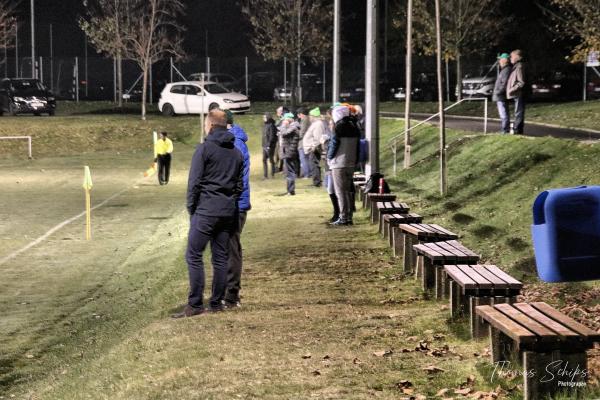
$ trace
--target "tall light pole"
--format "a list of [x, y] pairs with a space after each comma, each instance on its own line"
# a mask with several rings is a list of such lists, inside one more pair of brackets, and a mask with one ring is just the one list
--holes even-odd
[[440, 11], [440, 0], [435, 0], [436, 33], [436, 55], [437, 73], [438, 93], [439, 115], [439, 127], [440, 131], [439, 135], [440, 169], [440, 192], [442, 196], [447, 195], [448, 185], [446, 142], [444, 106], [442, 64], [442, 37]]
[[406, 72], [405, 95], [405, 132], [404, 155], [404, 169], [408, 169], [411, 164], [411, 134], [410, 129], [411, 123], [410, 119], [411, 103], [412, 81], [412, 54], [413, 50], [412, 45], [412, 24], [413, 4], [413, 0], [408, 0], [407, 7], [407, 30], [406, 53], [406, 67], [405, 65]]
[[378, 34], [378, 0], [367, 0], [367, 29], [366, 52], [365, 77], [365, 130], [366, 136], [369, 146], [369, 159], [365, 169], [366, 176], [370, 176], [373, 173], [379, 171], [380, 166], [379, 161], [379, 100], [379, 57]]
[[334, 29], [333, 52], [333, 63], [332, 70], [333, 68], [332, 89], [332, 103], [339, 101], [340, 87], [340, 64], [341, 52], [340, 39], [341, 17], [341, 0], [334, 0]]
[[36, 78], [35, 57], [35, 17], [34, 0], [30, 0], [31, 16], [31, 69], [31, 74], [32, 78]]

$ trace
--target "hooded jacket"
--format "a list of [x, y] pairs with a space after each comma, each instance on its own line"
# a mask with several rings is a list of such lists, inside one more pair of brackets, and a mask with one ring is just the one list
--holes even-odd
[[299, 158], [298, 147], [300, 138], [299, 135], [300, 129], [300, 125], [297, 121], [293, 121], [286, 127], [285, 125], [281, 125], [280, 130], [280, 135], [282, 139], [282, 159], [288, 159]]
[[193, 156], [188, 179], [187, 206], [189, 214], [218, 217], [234, 217], [237, 212], [237, 202], [244, 188], [243, 181], [244, 164], [242, 154], [234, 146], [235, 137], [224, 127], [215, 127], [208, 135], [205, 142], [198, 146]]
[[520, 97], [523, 97], [525, 85], [525, 76], [524, 69], [522, 61], [518, 61], [513, 65], [512, 70], [508, 79], [506, 93], [508, 99], [512, 99]]
[[346, 168], [355, 167], [358, 161], [360, 142], [360, 131], [354, 118], [350, 116], [346, 107], [337, 107], [332, 111], [332, 116], [335, 124], [333, 134], [328, 147], [327, 157], [330, 169]]
[[251, 210], [250, 193], [250, 154], [246, 142], [248, 141], [248, 137], [244, 130], [238, 125], [234, 124], [229, 131], [229, 132], [233, 134], [235, 138], [234, 146], [242, 153], [243, 159], [243, 191], [238, 200], [238, 209], [245, 212]]

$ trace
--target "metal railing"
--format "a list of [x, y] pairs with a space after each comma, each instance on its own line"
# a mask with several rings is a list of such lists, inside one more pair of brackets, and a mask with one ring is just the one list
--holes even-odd
[[32, 137], [30, 136], [0, 136], [0, 140], [27, 140], [28, 144], [28, 158], [32, 160]]
[[[388, 140], [388, 143], [393, 154], [394, 161], [393, 164], [393, 169], [394, 177], [397, 173], [397, 164], [398, 144], [400, 139], [404, 139], [407, 132], [410, 132], [422, 126], [437, 117], [441, 114], [438, 112], [421, 121], [415, 125], [410, 127], [409, 129], [405, 129], [401, 134], [395, 136]], [[484, 101], [484, 134], [487, 134], [488, 122], [488, 98], [476, 98], [471, 97], [467, 98], [464, 98], [444, 108], [445, 112], [450, 110], [455, 107], [464, 102], [473, 101]]]

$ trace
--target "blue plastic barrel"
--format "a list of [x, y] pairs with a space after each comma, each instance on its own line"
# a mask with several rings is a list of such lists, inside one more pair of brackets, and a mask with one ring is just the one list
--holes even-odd
[[539, 194], [533, 205], [533, 217], [532, 234], [538, 275], [544, 282], [561, 282], [595, 280], [600, 279], [600, 186], [580, 186], [582, 187], [547, 190]]

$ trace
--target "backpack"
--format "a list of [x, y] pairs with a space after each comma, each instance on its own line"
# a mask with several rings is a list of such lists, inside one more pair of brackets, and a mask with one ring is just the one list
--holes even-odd
[[[363, 188], [364, 193], [379, 193], [379, 182], [381, 178], [384, 178], [384, 175], [376, 172], [371, 175], [369, 179], [365, 185], [364, 190]], [[383, 190], [384, 193], [391, 193], [390, 187], [386, 181], [384, 181]]]

